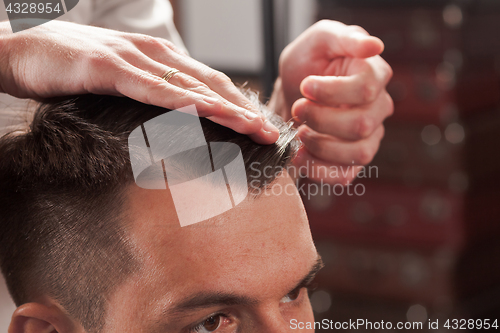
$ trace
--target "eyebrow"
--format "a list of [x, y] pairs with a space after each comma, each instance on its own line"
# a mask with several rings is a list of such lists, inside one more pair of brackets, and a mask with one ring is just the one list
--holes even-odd
[[315, 263], [312, 267], [308, 274], [291, 290], [290, 289], [290, 293], [298, 289], [305, 288], [303, 287], [308, 287], [313, 281], [319, 271], [325, 266], [323, 261], [320, 255], [318, 254], [317, 253], [317, 258]]
[[[216, 292], [201, 292], [193, 295], [165, 312], [164, 313], [165, 316], [179, 316], [186, 312], [217, 306], [227, 306], [246, 305], [250, 306], [258, 303], [258, 300], [253, 298], [238, 295], [230, 293]], [[313, 280], [316, 275], [324, 266], [321, 256], [318, 253], [316, 261], [310, 270], [298, 284], [292, 289], [289, 291], [291, 292], [300, 288], [307, 287]]]

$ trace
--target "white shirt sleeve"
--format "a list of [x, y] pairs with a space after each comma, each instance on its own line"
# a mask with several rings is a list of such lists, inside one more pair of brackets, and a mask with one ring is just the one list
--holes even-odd
[[[93, 25], [126, 32], [141, 33], [170, 40], [180, 48], [186, 50], [181, 38], [173, 22], [173, 11], [169, 0], [80, 0], [78, 5], [59, 19], [84, 24]], [[18, 99], [9, 95], [0, 93], [0, 136], [19, 127], [25, 128], [29, 122], [30, 116], [28, 109], [33, 104], [24, 99]], [[7, 19], [6, 12], [0, 12], [0, 19]]]
[[93, 19], [90, 25], [94, 25], [121, 31], [140, 33], [156, 37], [161, 37], [171, 41], [180, 48], [185, 50], [185, 47], [179, 34], [175, 27], [173, 20], [173, 12], [171, 4], [168, 0], [94, 0]]

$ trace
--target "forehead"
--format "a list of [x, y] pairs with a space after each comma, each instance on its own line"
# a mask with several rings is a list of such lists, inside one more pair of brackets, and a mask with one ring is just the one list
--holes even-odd
[[[160, 311], [191, 293], [208, 290], [226, 292], [264, 298], [287, 292], [294, 282], [310, 269], [317, 257], [310, 233], [308, 223], [301, 200], [290, 178], [285, 174], [277, 179], [272, 188], [255, 199], [248, 198], [235, 208], [209, 220], [185, 227], [180, 227], [172, 201], [167, 191], [144, 190], [134, 187], [129, 196], [128, 218], [131, 222], [130, 231], [132, 242], [144, 265], [142, 271], [131, 286], [124, 289], [134, 290], [135, 304], [145, 306], [155, 303], [154, 308]], [[151, 316], [160, 315], [153, 310]]]

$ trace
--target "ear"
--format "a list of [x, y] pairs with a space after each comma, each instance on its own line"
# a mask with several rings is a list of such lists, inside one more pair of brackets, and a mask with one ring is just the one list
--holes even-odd
[[9, 333], [82, 333], [84, 332], [80, 325], [78, 325], [65, 313], [61, 309], [55, 305], [46, 305], [38, 303], [26, 303], [17, 308], [12, 317], [8, 332]]

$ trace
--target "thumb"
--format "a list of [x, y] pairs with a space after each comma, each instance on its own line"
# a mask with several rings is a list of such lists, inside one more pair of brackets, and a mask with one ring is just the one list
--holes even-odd
[[330, 57], [343, 57], [366, 58], [380, 54], [384, 48], [384, 44], [379, 38], [369, 35], [369, 33], [361, 27], [353, 25], [346, 25], [340, 22], [327, 20], [322, 20], [311, 27], [308, 32], [304, 37], [316, 43], [316, 51], [320, 50], [326, 53]]
[[357, 32], [347, 32], [344, 36], [344, 38], [340, 38], [339, 41], [342, 45], [342, 47], [346, 53], [351, 55], [357, 58], [366, 58], [378, 55], [384, 50], [384, 45], [382, 41], [378, 38], [373, 36], [368, 35], [365, 33], [355, 31]]

